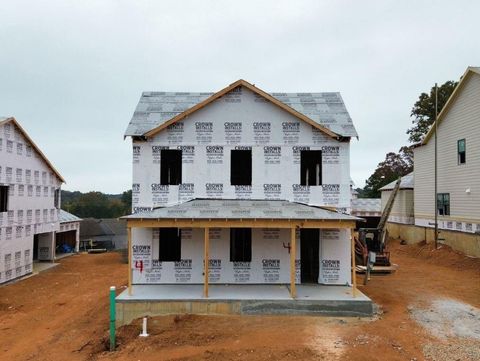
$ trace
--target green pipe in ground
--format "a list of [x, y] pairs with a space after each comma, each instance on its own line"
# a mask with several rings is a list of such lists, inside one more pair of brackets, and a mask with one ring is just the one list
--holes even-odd
[[115, 317], [116, 313], [115, 306], [115, 296], [116, 290], [115, 286], [111, 286], [110, 289], [110, 351], [114, 351], [115, 349], [115, 342], [116, 344], [115, 335]]

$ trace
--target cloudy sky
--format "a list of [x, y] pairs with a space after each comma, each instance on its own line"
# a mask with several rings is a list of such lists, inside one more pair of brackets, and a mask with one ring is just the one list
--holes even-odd
[[68, 181], [63, 189], [115, 193], [131, 188], [130, 141], [122, 139], [124, 131], [143, 90], [184, 91], [216, 91], [242, 77], [267, 91], [303, 92], [340, 91], [360, 136], [351, 147], [351, 174], [356, 184], [361, 187], [386, 153], [407, 144], [406, 129], [411, 125], [410, 110], [417, 97], [436, 83], [459, 78], [468, 65], [480, 65], [480, 47], [478, 43], [480, 1], [323, 1], [260, 1], [217, 1], [69, 0], [1, 0], [0, 8], [0, 115], [14, 115]]

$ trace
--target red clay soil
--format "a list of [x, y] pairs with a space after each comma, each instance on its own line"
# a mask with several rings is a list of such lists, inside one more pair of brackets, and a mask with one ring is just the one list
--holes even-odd
[[[410, 318], [408, 307], [434, 299], [448, 297], [480, 308], [480, 260], [468, 258], [445, 247], [434, 251], [430, 245], [402, 246], [392, 241], [392, 260], [400, 266], [395, 274], [384, 276], [374, 276], [367, 286], [360, 288], [380, 306], [381, 314], [373, 319], [275, 316], [208, 316], [186, 315], [157, 317], [149, 319], [149, 338], [139, 339], [140, 320], [118, 330], [118, 350], [112, 353], [105, 351], [108, 340], [108, 289], [110, 285], [123, 286], [126, 282], [126, 266], [120, 263], [120, 256], [114, 253], [94, 255], [80, 255], [63, 259], [58, 267], [20, 282], [0, 288], [0, 360], [142, 360], [372, 360], [424, 360], [422, 348], [425, 343], [440, 343]], [[359, 274], [358, 283], [364, 279]]]

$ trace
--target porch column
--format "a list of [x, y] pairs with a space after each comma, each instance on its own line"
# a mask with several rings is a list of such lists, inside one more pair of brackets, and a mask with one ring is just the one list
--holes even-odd
[[75, 232], [75, 252], [78, 253], [79, 253], [80, 237], [80, 223], [76, 223], [75, 226], [76, 231]]
[[51, 233], [51, 259], [52, 263], [54, 263], [56, 258], [56, 233], [57, 232], [53, 231]]
[[127, 241], [128, 249], [128, 295], [131, 296], [132, 294], [132, 237], [131, 235], [132, 231], [131, 227], [127, 226], [127, 231], [128, 243]]
[[352, 294], [355, 299], [356, 295], [356, 290], [357, 286], [356, 281], [356, 269], [355, 250], [354, 230], [355, 229], [351, 228], [351, 242], [352, 268]]
[[204, 232], [205, 230], [204, 237], [204, 297], [208, 299], [208, 292], [209, 272], [209, 228], [205, 227]]
[[295, 282], [296, 276], [295, 262], [296, 256], [296, 229], [291, 227], [290, 253], [290, 289], [291, 297], [294, 298], [296, 297], [296, 286]]

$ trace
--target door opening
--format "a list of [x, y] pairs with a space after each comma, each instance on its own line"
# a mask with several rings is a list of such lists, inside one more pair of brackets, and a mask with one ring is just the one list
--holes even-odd
[[313, 283], [317, 284], [319, 276], [319, 229], [300, 229], [301, 267], [301, 283]]
[[34, 261], [38, 260], [38, 251], [39, 243], [38, 245], [39, 238], [38, 234], [36, 234], [34, 235], [33, 250], [33, 259]]

